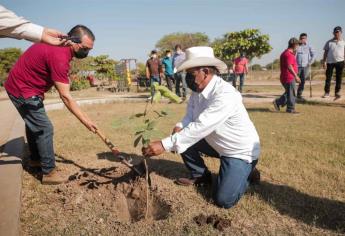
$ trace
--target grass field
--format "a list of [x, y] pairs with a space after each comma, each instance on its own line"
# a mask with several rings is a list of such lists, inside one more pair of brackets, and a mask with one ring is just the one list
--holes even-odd
[[[252, 186], [236, 206], [228, 210], [216, 208], [209, 198], [209, 190], [177, 186], [173, 181], [178, 177], [188, 175], [180, 157], [175, 154], [166, 153], [149, 161], [149, 166], [152, 171], [151, 177], [157, 195], [170, 208], [163, 208], [169, 213], [166, 219], [156, 221], [120, 222], [114, 215], [111, 207], [115, 200], [111, 198], [113, 189], [121, 180], [121, 175], [128, 170], [113, 159], [103, 143], [96, 136], [85, 129], [67, 110], [49, 112], [50, 116], [55, 128], [55, 151], [58, 156], [59, 164], [63, 172], [70, 175], [86, 167], [96, 171], [111, 167], [115, 168], [116, 181], [103, 182], [98, 189], [89, 190], [82, 185], [65, 184], [58, 186], [42, 186], [32, 173], [24, 172], [22, 196], [21, 229], [22, 235], [216, 235], [336, 235], [345, 233], [345, 145], [345, 106], [297, 105], [297, 110], [302, 113], [297, 116], [272, 112], [271, 104], [248, 104], [247, 108], [261, 138], [262, 152], [258, 166], [263, 180], [259, 186]], [[145, 105], [128, 103], [88, 106], [83, 108], [118, 147], [136, 160], [140, 157], [140, 148], [133, 148], [134, 131], [140, 124], [127, 118], [143, 109]], [[185, 105], [177, 105], [157, 104], [156, 109], [165, 107], [171, 114], [158, 124], [156, 138], [164, 137], [170, 133], [173, 126], [184, 115]], [[231, 220], [231, 226], [222, 233], [208, 225], [200, 227], [194, 223], [193, 218], [201, 213], [209, 215], [214, 214]], [[206, 158], [206, 163], [212, 172], [217, 174], [219, 166], [219, 160], [212, 158]]]

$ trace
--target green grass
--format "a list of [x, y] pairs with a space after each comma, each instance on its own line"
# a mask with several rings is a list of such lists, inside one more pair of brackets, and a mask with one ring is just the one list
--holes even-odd
[[[220, 233], [209, 226], [197, 227], [192, 218], [201, 213], [208, 214], [214, 213], [232, 220], [232, 226], [224, 233], [228, 235], [334, 235], [345, 233], [345, 145], [345, 106], [297, 105], [297, 110], [302, 113], [297, 116], [281, 113], [271, 112], [272, 108], [269, 104], [247, 105], [250, 116], [256, 127], [261, 140], [262, 152], [258, 166], [262, 176], [261, 185], [250, 188], [247, 193], [234, 208], [227, 210], [217, 208], [205, 198], [203, 191], [198, 191], [192, 187], [182, 187], [174, 185], [173, 180], [188, 173], [178, 155], [167, 153], [159, 157], [155, 157], [149, 162], [150, 168], [156, 172], [152, 177], [153, 182], [165, 200], [171, 204], [172, 210], [168, 219], [155, 222], [139, 222], [131, 224], [115, 224], [110, 211], [98, 208], [97, 205], [86, 209], [65, 212], [56, 202], [58, 197], [54, 192], [57, 187], [42, 186], [28, 173], [24, 172], [23, 195], [23, 205], [21, 217], [23, 235], [79, 235], [80, 231], [94, 235], [99, 233], [103, 235], [115, 234], [166, 235], [215, 235]], [[85, 129], [67, 110], [49, 112], [55, 128], [55, 147], [56, 153], [83, 166], [94, 168], [108, 167], [115, 164], [110, 159], [98, 159], [97, 155], [106, 152], [107, 148], [96, 136]], [[108, 136], [124, 152], [140, 156], [140, 148], [133, 148], [134, 131], [139, 121], [126, 119], [132, 115], [144, 109], [144, 104], [113, 104], [83, 107], [83, 108]], [[184, 115], [185, 105], [177, 105], [157, 104], [157, 109], [167, 107], [171, 114], [158, 124], [157, 138], [162, 138], [170, 133], [174, 125]], [[206, 163], [213, 173], [218, 173], [219, 160], [206, 157]], [[65, 172], [74, 172], [77, 168], [67, 165], [61, 165]], [[106, 221], [102, 225], [90, 220], [101, 216]], [[107, 202], [113, 199], [102, 199]]]

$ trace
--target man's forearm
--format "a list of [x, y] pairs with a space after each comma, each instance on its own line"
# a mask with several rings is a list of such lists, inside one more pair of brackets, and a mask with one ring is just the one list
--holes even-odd
[[292, 66], [293, 65], [290, 65], [289, 64], [288, 69], [290, 72], [290, 74], [291, 72], [296, 79], [297, 75]]
[[325, 49], [323, 56], [323, 63], [326, 63], [327, 56], [327, 52]]
[[81, 123], [85, 124], [86, 120], [88, 120], [88, 117], [86, 115], [80, 108], [77, 104], [75, 100], [71, 97], [66, 97], [62, 96], [61, 98], [65, 105], [72, 114], [79, 119]]

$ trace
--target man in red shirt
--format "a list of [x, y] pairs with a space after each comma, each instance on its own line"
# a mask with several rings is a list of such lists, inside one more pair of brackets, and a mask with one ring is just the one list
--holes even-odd
[[243, 86], [244, 84], [245, 76], [248, 72], [248, 60], [243, 52], [241, 52], [240, 57], [236, 58], [233, 63], [233, 70], [235, 74], [235, 77], [233, 81], [233, 85], [236, 89], [236, 82], [239, 76], [240, 82], [240, 86], [239, 84], [238, 90], [242, 93]]
[[280, 68], [281, 72], [280, 76], [280, 80], [285, 90], [284, 94], [280, 98], [273, 100], [273, 104], [276, 110], [279, 111], [281, 107], [287, 106], [286, 112], [296, 114], [295, 107], [296, 96], [295, 89], [295, 82], [300, 83], [300, 79], [298, 76], [297, 62], [296, 59], [295, 54], [297, 50], [299, 43], [298, 39], [294, 38], [291, 38], [288, 43], [288, 48], [281, 54], [280, 59]]
[[29, 164], [36, 167], [40, 166], [43, 174], [42, 179], [42, 184], [58, 184], [68, 180], [56, 170], [53, 143], [53, 127], [45, 111], [43, 102], [44, 94], [53, 86], [55, 86], [62, 100], [66, 106], [90, 131], [95, 132], [97, 127], [79, 107], [72, 97], [69, 91], [70, 87], [68, 76], [70, 66], [69, 64], [73, 57], [80, 58], [85, 58], [93, 47], [95, 37], [90, 29], [82, 25], [77, 25], [70, 30], [67, 36], [80, 38], [80, 43], [74, 43], [70, 42], [69, 46], [56, 46], [40, 43], [34, 44], [28, 49], [24, 53], [13, 67], [5, 84], [5, 88], [11, 100], [25, 122], [26, 130], [26, 134], [31, 154]]

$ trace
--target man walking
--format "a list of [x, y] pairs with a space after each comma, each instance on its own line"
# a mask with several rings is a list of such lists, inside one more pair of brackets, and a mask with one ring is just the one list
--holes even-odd
[[43, 102], [44, 94], [54, 85], [66, 107], [91, 131], [95, 132], [97, 127], [79, 107], [70, 94], [70, 86], [68, 76], [71, 61], [73, 57], [80, 58], [85, 58], [93, 47], [95, 37], [91, 31], [86, 27], [82, 25], [77, 25], [70, 30], [67, 36], [78, 37], [82, 43], [71, 43], [71, 45], [66, 47], [54, 46], [41, 43], [33, 44], [18, 60], [10, 72], [7, 80], [5, 83], [5, 88], [12, 102], [25, 122], [27, 140], [31, 154], [29, 164], [34, 167], [41, 167], [43, 175], [42, 178], [42, 184], [58, 184], [66, 181], [68, 179], [57, 171], [55, 164], [54, 148], [53, 143], [53, 127], [46, 113]]
[[297, 74], [298, 72], [296, 59], [295, 54], [299, 44], [299, 40], [295, 38], [291, 38], [288, 43], [288, 48], [281, 54], [280, 59], [280, 68], [281, 72], [280, 76], [280, 80], [285, 90], [284, 94], [280, 98], [273, 100], [273, 104], [276, 110], [279, 111], [281, 107], [287, 106], [286, 112], [294, 114], [298, 114], [295, 110], [295, 103], [296, 99], [295, 88], [295, 82], [300, 83], [300, 79]]
[[143, 156], [155, 156], [167, 151], [175, 151], [181, 154], [183, 160], [190, 173], [192, 178], [179, 178], [176, 183], [185, 186], [191, 185], [208, 184], [212, 182], [211, 175], [201, 156], [202, 153], [220, 159], [220, 168], [214, 195], [214, 201], [219, 207], [228, 208], [234, 206], [245, 192], [253, 177], [258, 175], [258, 171], [254, 169], [258, 161], [260, 150], [260, 143], [258, 134], [242, 102], [242, 96], [235, 88], [218, 76], [219, 72], [223, 73], [227, 71], [227, 67], [225, 63], [214, 57], [213, 49], [209, 47], [193, 47], [186, 50], [186, 60], [178, 66], [177, 71], [187, 70], [186, 81], [189, 88], [193, 91], [188, 102], [187, 112], [182, 121], [175, 126], [172, 135], [160, 141], [151, 142], [147, 148], [143, 148]]
[[168, 50], [165, 52], [165, 56], [162, 61], [162, 67], [163, 71], [167, 84], [168, 87], [171, 92], [174, 84], [174, 80], [173, 73], [174, 75], [173, 68], [173, 64], [171, 56], [171, 52], [172, 51]]
[[[182, 97], [185, 98], [186, 98], [187, 92], [187, 85], [185, 79], [185, 75], [183, 71], [179, 71], [174, 74], [175, 82], [175, 93], [180, 97], [181, 97], [181, 93], [180, 88], [182, 82]], [[175, 70], [185, 59], [185, 54], [182, 50], [182, 49], [181, 45], [177, 44], [175, 47], [175, 53], [173, 57], [173, 66]]]
[[248, 60], [243, 52], [241, 52], [240, 55], [240, 57], [236, 58], [233, 62], [233, 70], [235, 74], [235, 77], [233, 81], [233, 85], [236, 89], [236, 82], [238, 79], [239, 77], [240, 83], [238, 89], [242, 94], [242, 92], [243, 87], [246, 74], [247, 76], [248, 70]]
[[301, 82], [298, 87], [297, 94], [297, 98], [302, 99], [303, 90], [304, 90], [305, 81], [308, 76], [310, 72], [310, 67], [313, 62], [314, 62], [315, 58], [315, 52], [312, 48], [307, 42], [307, 35], [306, 33], [302, 33], [299, 38], [300, 42], [299, 46], [297, 50], [296, 58], [298, 67], [298, 74], [301, 80]]
[[336, 78], [335, 95], [335, 99], [339, 99], [341, 96], [340, 92], [341, 90], [342, 76], [344, 65], [345, 43], [342, 37], [342, 27], [338, 26], [334, 28], [333, 33], [334, 37], [331, 40], [327, 41], [324, 47], [324, 52], [323, 59], [324, 67], [326, 70], [326, 78], [324, 90], [325, 94], [324, 93], [323, 98], [329, 97], [331, 82], [333, 71], [335, 68]]

